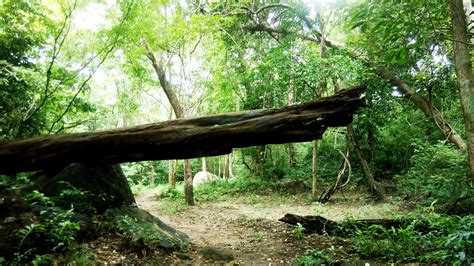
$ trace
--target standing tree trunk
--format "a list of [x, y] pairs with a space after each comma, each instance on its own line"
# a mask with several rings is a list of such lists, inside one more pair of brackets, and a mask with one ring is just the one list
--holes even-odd
[[380, 188], [380, 184], [376, 181], [375, 180], [367, 162], [363, 153], [355, 137], [355, 135], [353, 131], [352, 124], [351, 124], [347, 126], [347, 132], [348, 136], [352, 143], [352, 144], [362, 166], [363, 170], [368, 182], [369, 188], [373, 196], [378, 200], [383, 200], [384, 196], [382, 189]]
[[202, 170], [203, 172], [207, 172], [207, 165], [206, 158], [204, 157], [201, 158], [202, 164]]
[[469, 168], [471, 180], [471, 184], [474, 185], [474, 75], [472, 69], [472, 64], [469, 46], [470, 42], [468, 35], [468, 21], [471, 22], [470, 18], [466, 17], [466, 14], [463, 8], [463, 0], [448, 0], [451, 12], [453, 41], [454, 63], [460, 90], [459, 92], [464, 119], [466, 133]]
[[[165, 71], [163, 67], [162, 57], [160, 53], [158, 60], [156, 58], [151, 49], [147, 40], [144, 40], [146, 51], [146, 55], [151, 62], [157, 76], [159, 80], [160, 84], [166, 95], [172, 107], [174, 112], [177, 119], [184, 117], [184, 113], [176, 95], [174, 92], [170, 83], [166, 77]], [[194, 205], [193, 193], [192, 176], [192, 172], [191, 165], [189, 160], [184, 160], [184, 178], [185, 183], [184, 190], [186, 203], [191, 206]]]
[[229, 179], [230, 178], [230, 174], [231, 170], [230, 171], [231, 165], [230, 158], [231, 154], [226, 154], [228, 155], [225, 155], [224, 173], [224, 177], [225, 179]]
[[177, 167], [177, 160], [169, 160], [168, 163], [168, 179], [169, 187], [174, 188], [176, 187], [176, 183]]
[[[177, 171], [177, 160], [169, 160], [168, 163], [168, 184], [170, 188], [174, 188], [176, 187]], [[169, 115], [169, 119], [170, 121], [173, 117], [173, 110], [172, 105], [170, 111]]]
[[185, 199], [186, 203], [190, 206], [194, 206], [193, 186], [193, 181], [191, 167], [190, 161], [191, 160], [187, 159], [183, 161], [184, 167], [184, 183]]

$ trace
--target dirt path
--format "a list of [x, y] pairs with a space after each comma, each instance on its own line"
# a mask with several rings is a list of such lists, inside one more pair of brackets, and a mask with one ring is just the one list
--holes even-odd
[[[303, 255], [306, 250], [312, 248], [326, 248], [333, 245], [340, 257], [346, 259], [356, 259], [348, 251], [347, 240], [317, 235], [304, 235], [301, 239], [297, 238], [292, 227], [277, 221], [287, 213], [292, 213], [302, 215], [321, 215], [334, 220], [341, 220], [350, 215], [355, 218], [378, 218], [385, 217], [395, 210], [396, 206], [388, 204], [365, 205], [360, 195], [351, 195], [350, 200], [346, 198], [335, 198], [335, 202], [324, 205], [317, 205], [303, 202], [297, 197], [286, 197], [264, 196], [248, 198], [240, 198], [223, 201], [198, 203], [194, 206], [171, 213], [165, 206], [166, 200], [157, 199], [156, 195], [151, 192], [147, 192], [136, 197], [139, 207], [147, 210], [171, 226], [189, 235], [191, 241], [189, 249], [190, 253], [187, 263], [198, 264], [206, 262], [202, 254], [203, 247], [211, 247], [231, 253], [236, 258], [234, 262], [245, 265], [283, 265], [290, 264], [295, 257]], [[176, 263], [184, 263], [180, 258], [176, 257]], [[175, 202], [180, 205], [185, 203]]]

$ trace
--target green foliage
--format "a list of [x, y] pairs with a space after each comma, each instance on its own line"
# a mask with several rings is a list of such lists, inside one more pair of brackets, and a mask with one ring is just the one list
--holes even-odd
[[121, 165], [125, 175], [126, 175], [130, 185], [133, 186], [139, 184], [146, 186], [166, 183], [168, 178], [168, 166], [166, 161], [144, 161], [146, 162], [125, 163]]
[[411, 166], [403, 175], [396, 176], [396, 180], [399, 182], [401, 193], [405, 196], [420, 201], [421, 204], [427, 205], [436, 200], [439, 205], [447, 204], [459, 198], [466, 197], [471, 193], [467, 171], [466, 159], [464, 154], [443, 142], [439, 142], [435, 145], [423, 144], [416, 146], [414, 155], [410, 158]]
[[52, 198], [46, 196], [42, 193], [36, 190], [34, 190], [26, 195], [25, 198], [28, 202], [34, 204], [38, 204], [42, 206], [54, 206], [54, 202], [50, 199]]
[[301, 223], [297, 223], [297, 225], [295, 225], [292, 231], [292, 232], [296, 238], [297, 239], [302, 239], [304, 235], [304, 231], [305, 229]]
[[198, 199], [203, 200], [213, 200], [221, 198], [229, 197], [233, 195], [267, 193], [270, 191], [278, 191], [278, 186], [274, 180], [261, 179], [245, 178], [234, 178], [229, 180], [221, 179], [215, 180], [208, 182], [202, 184], [195, 189], [195, 195]]
[[[41, 222], [31, 224], [19, 230], [18, 235], [20, 239], [20, 243], [18, 247], [18, 261], [27, 261], [34, 257], [34, 261], [39, 260], [44, 260], [48, 258], [47, 254], [52, 251], [55, 252], [66, 252], [71, 250], [75, 243], [77, 233], [80, 228], [80, 223], [72, 221], [73, 209], [66, 211], [59, 211], [52, 214], [49, 218], [45, 217]], [[29, 249], [23, 249], [25, 244]], [[35, 241], [33, 245], [32, 245], [31, 241]], [[43, 245], [38, 245], [40, 241]]]
[[353, 247], [362, 257], [369, 258], [380, 258], [385, 261], [398, 262], [453, 262], [456, 264], [469, 264], [474, 258], [474, 251], [472, 243], [474, 242], [474, 232], [471, 227], [474, 221], [474, 216], [466, 216], [461, 218], [456, 216], [443, 216], [436, 214], [425, 215], [420, 215], [403, 217], [400, 219], [410, 219], [413, 221], [407, 225], [400, 228], [387, 228], [377, 225], [373, 225], [366, 228], [362, 228], [358, 226], [352, 239]]
[[62, 207], [63, 208], [67, 208], [72, 205], [75, 212], [92, 215], [97, 213], [97, 211], [94, 206], [91, 205], [91, 202], [93, 202], [92, 197], [94, 197], [90, 192], [75, 188], [69, 188], [62, 191], [58, 196], [54, 198], [54, 202], [56, 202], [56, 206]]
[[316, 265], [333, 265], [333, 258], [331, 254], [335, 253], [334, 252], [334, 248], [332, 245], [330, 248], [322, 250], [315, 249], [311, 249], [306, 251], [306, 255], [296, 258], [294, 262], [297, 265], [307, 266]]
[[165, 198], [167, 198], [173, 200], [184, 199], [184, 195], [183, 191], [180, 191], [175, 188], [168, 187], [163, 191], [161, 192], [160, 197]]

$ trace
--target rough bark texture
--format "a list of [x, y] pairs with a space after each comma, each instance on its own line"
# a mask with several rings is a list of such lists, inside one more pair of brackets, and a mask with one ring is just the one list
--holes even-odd
[[31, 138], [4, 142], [0, 142], [0, 174], [40, 170], [51, 168], [56, 169], [72, 163], [80, 163], [90, 165], [99, 165], [148, 160], [181, 159], [228, 154], [235, 148], [254, 146], [264, 144], [275, 144], [310, 141], [315, 139], [319, 139], [327, 128], [345, 126], [351, 122], [353, 114], [364, 102], [361, 95], [366, 86], [357, 86], [340, 92], [334, 95], [311, 102], [279, 109], [256, 110], [190, 119], [180, 119], [128, 128], [92, 133], [82, 133]]
[[176, 183], [177, 167], [177, 161], [175, 160], [169, 160], [168, 163], [168, 168], [169, 166], [168, 173], [168, 181], [169, 187], [173, 188], [176, 187]]
[[191, 160], [187, 159], [183, 161], [184, 169], [184, 182], [185, 200], [187, 204], [187, 205], [192, 206], [194, 205], [193, 180], [191, 165], [190, 161]]
[[464, 116], [467, 144], [467, 150], [469, 165], [471, 180], [471, 182], [474, 186], [474, 75], [472, 69], [471, 57], [469, 47], [469, 41], [467, 31], [468, 27], [466, 21], [466, 14], [463, 9], [463, 0], [449, 0], [450, 9], [451, 11], [453, 41], [454, 63], [460, 90], [461, 105]]

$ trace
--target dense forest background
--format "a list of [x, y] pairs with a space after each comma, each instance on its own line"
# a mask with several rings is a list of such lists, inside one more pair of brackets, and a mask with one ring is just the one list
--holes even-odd
[[[158, 186], [166, 187], [166, 195], [177, 199], [180, 204], [195, 205], [195, 199], [212, 198], [214, 194], [256, 193], [267, 188], [277, 190], [281, 180], [296, 180], [306, 184], [308, 196], [312, 201], [327, 202], [340, 191], [366, 188], [372, 201], [387, 201], [436, 214], [446, 225], [435, 230], [438, 245], [421, 254], [407, 254], [401, 261], [456, 262], [463, 263], [472, 262], [474, 237], [473, 226], [474, 139], [473, 23], [472, 2], [459, 0], [373, 1], [354, 0], [314, 1], [199, 1], [66, 0], [60, 1], [2, 0], [0, 7], [0, 139], [5, 141], [36, 136], [99, 131], [176, 119], [247, 110], [284, 107], [332, 95], [345, 88], [362, 84], [368, 85], [364, 95], [367, 104], [354, 116], [354, 122], [345, 128], [329, 128], [321, 140], [235, 149], [229, 155], [195, 159], [128, 163], [120, 165], [135, 193]], [[200, 171], [215, 184], [193, 193], [193, 177]], [[30, 174], [3, 176], [3, 183], [14, 187]], [[370, 251], [358, 241], [360, 254], [378, 258], [386, 250]], [[427, 235], [416, 233], [417, 241], [433, 242], [433, 238], [421, 239]], [[373, 240], [368, 232], [364, 241], [376, 241], [377, 232], [373, 232]], [[433, 254], [437, 248], [446, 252]], [[313, 253], [313, 259], [322, 257]]]

